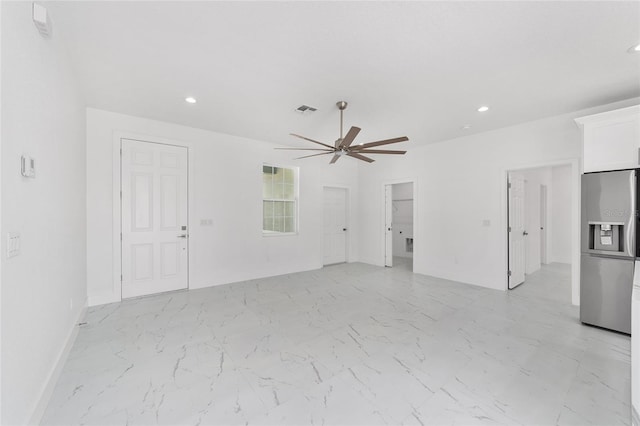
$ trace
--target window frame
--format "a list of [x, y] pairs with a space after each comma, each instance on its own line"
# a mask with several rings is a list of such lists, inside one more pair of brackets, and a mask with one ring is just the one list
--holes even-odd
[[[299, 232], [299, 167], [274, 163], [268, 163], [266, 162], [261, 164], [261, 174], [262, 194], [261, 205], [262, 237], [268, 237], [298, 236]], [[291, 199], [265, 198], [264, 189], [264, 182], [263, 178], [264, 172], [264, 167], [271, 167], [281, 169], [290, 169], [293, 173], [293, 198]], [[288, 232], [272, 231], [264, 229], [264, 215], [264, 201], [283, 202], [293, 202], [294, 206], [293, 210], [294, 226], [295, 230]]]

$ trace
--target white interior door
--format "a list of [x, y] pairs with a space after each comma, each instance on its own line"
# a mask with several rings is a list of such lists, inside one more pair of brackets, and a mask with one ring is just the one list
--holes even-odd
[[347, 262], [347, 190], [343, 188], [334, 188], [324, 187], [324, 253], [323, 264], [327, 265]]
[[188, 288], [188, 223], [187, 182], [188, 170], [187, 149], [183, 147], [122, 139], [121, 163], [122, 217], [122, 297], [126, 298]]
[[541, 185], [540, 188], [540, 256], [542, 264], [548, 264], [547, 253], [547, 185]]
[[393, 267], [393, 234], [392, 230], [393, 208], [393, 200], [392, 196], [393, 192], [392, 185], [386, 185], [385, 188], [385, 257], [385, 267]]
[[515, 173], [509, 173], [508, 207], [509, 213], [508, 217], [509, 251], [509, 289], [512, 289], [524, 282], [525, 276], [525, 271], [526, 243], [525, 238], [526, 234], [525, 225], [525, 180], [522, 175]]

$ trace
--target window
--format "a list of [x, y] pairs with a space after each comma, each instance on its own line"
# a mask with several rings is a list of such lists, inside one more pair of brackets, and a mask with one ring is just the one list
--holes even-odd
[[270, 234], [297, 233], [297, 170], [293, 168], [286, 168], [267, 165], [263, 165], [263, 234]]

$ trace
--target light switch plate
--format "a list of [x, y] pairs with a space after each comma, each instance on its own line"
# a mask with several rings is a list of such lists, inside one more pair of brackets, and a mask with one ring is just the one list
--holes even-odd
[[7, 258], [17, 257], [20, 253], [20, 233], [8, 233], [7, 236], [7, 245], [6, 243]]

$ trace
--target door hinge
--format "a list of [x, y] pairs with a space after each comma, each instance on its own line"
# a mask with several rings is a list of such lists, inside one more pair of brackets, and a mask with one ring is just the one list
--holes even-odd
[[508, 232], [512, 232], [512, 229], [509, 225], [508, 230]]
[[512, 185], [510, 181], [508, 184], [508, 189], [511, 189]]
[[509, 269], [508, 274], [508, 276], [511, 277], [512, 273]]
[[123, 280], [123, 275], [121, 275], [121, 283]]
[[123, 235], [121, 231], [120, 236], [121, 242], [123, 239]]

